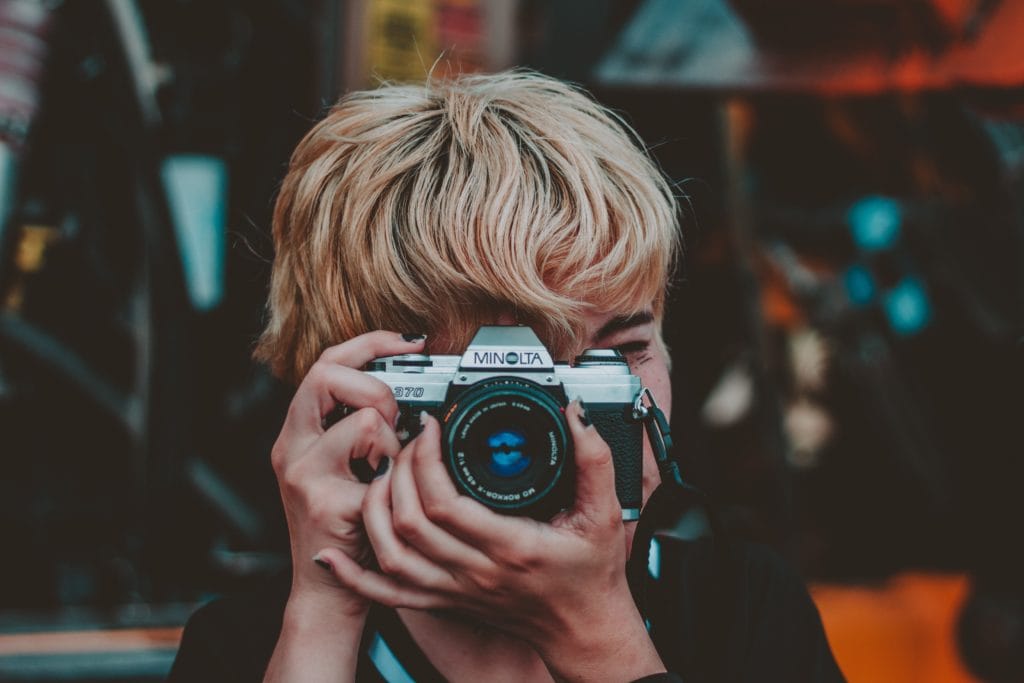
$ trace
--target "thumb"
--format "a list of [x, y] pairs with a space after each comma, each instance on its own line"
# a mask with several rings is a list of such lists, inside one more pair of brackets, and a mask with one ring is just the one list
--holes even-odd
[[621, 508], [616, 497], [614, 467], [610, 448], [590, 422], [586, 414], [586, 409], [581, 399], [577, 399], [570, 404], [566, 411], [567, 420], [574, 442], [576, 473], [576, 498], [573, 511], [597, 523], [602, 523], [612, 518], [621, 521]]

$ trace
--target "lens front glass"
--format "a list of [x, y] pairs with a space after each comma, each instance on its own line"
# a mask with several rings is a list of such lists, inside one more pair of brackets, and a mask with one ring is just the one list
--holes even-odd
[[493, 475], [504, 478], [510, 478], [521, 474], [530, 464], [532, 459], [526, 450], [529, 446], [525, 435], [517, 429], [499, 429], [487, 437], [487, 446], [490, 451], [490, 459], [487, 465]]

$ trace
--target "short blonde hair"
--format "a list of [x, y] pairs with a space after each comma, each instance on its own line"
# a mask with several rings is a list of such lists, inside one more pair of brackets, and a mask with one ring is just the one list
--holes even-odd
[[660, 322], [666, 286], [680, 249], [676, 201], [670, 186], [628, 126], [577, 88], [535, 73], [519, 71], [492, 75], [471, 75], [418, 86], [387, 86], [346, 96], [298, 143], [277, 199], [272, 226], [276, 251], [268, 303], [269, 321], [254, 353], [279, 375], [298, 383], [325, 348], [375, 328], [438, 334], [462, 349], [478, 326], [506, 311], [534, 328], [558, 359], [579, 344], [584, 313], [594, 310], [631, 312], [652, 305]]

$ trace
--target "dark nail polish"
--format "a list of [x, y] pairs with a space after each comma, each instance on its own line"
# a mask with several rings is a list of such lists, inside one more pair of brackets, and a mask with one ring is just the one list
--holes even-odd
[[417, 342], [425, 339], [425, 335], [421, 333], [406, 333], [402, 335], [403, 340], [410, 343]]
[[380, 478], [388, 471], [390, 463], [390, 458], [385, 455], [380, 461], [377, 469], [374, 475], [374, 479]]
[[331, 571], [331, 567], [329, 563], [319, 557], [315, 557], [313, 560], [319, 567], [327, 571]]
[[587, 414], [585, 404], [582, 399], [578, 399], [579, 407], [579, 419], [581, 423], [585, 428], [591, 426], [591, 422]]

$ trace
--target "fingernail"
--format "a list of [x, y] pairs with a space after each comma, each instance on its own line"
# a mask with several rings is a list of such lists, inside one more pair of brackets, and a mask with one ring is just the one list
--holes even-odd
[[582, 398], [578, 398], [577, 401], [578, 401], [579, 409], [578, 415], [580, 423], [585, 427], [591, 426], [591, 422], [587, 414], [585, 404]]
[[419, 421], [421, 426], [425, 427], [429, 416], [428, 412], [424, 410], [420, 412]]
[[318, 555], [313, 558], [314, 563], [318, 565], [321, 568], [327, 571], [331, 571], [331, 565], [325, 560], [319, 557]]
[[412, 343], [420, 341], [426, 338], [426, 335], [419, 333], [403, 333], [402, 336], [403, 340], [407, 342]]
[[390, 462], [390, 457], [384, 456], [380, 461], [378, 466], [374, 474], [374, 479], [378, 479], [386, 474], [389, 468]]

